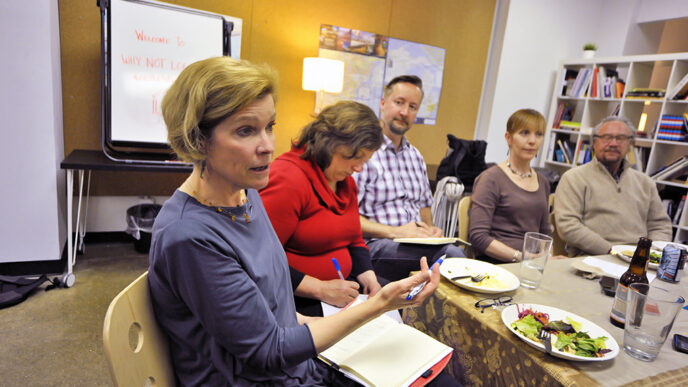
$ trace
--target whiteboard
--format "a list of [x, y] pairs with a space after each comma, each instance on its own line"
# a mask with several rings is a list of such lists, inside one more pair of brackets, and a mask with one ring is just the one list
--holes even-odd
[[[109, 71], [105, 83], [108, 90], [106, 129], [108, 142], [114, 145], [135, 146], [164, 146], [167, 142], [167, 132], [162, 118], [160, 106], [163, 96], [182, 70], [188, 65], [199, 60], [223, 55], [224, 43], [224, 20], [238, 21], [240, 31], [241, 20], [151, 1], [110, 0], [109, 29], [105, 34], [105, 41], [109, 43]], [[232, 46], [232, 55], [238, 58], [239, 49]], [[233, 43], [241, 37], [232, 35]]]

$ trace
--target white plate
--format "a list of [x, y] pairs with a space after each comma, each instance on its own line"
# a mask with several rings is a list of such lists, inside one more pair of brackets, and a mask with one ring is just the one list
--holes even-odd
[[[612, 254], [627, 262], [631, 261], [632, 257], [621, 253], [621, 251], [629, 250], [630, 251], [635, 251], [637, 245], [613, 245], [612, 250], [617, 254]], [[661, 241], [653, 241], [652, 246], [653, 250], [662, 250], [668, 244], [673, 244], [683, 248], [688, 249], [688, 246], [683, 244], [671, 242]], [[656, 270], [659, 264], [650, 262], [648, 264], [648, 269]]]
[[417, 244], [430, 245], [435, 245], [450, 244], [456, 242], [458, 238], [440, 237], [430, 237], [426, 238], [397, 238], [393, 239], [394, 242], [401, 243]]
[[[549, 320], [554, 321], [559, 320], [566, 321], [566, 316], [582, 324], [582, 331], [587, 332], [590, 337], [595, 338], [603, 336], [607, 337], [605, 344], [607, 348], [611, 350], [602, 357], [591, 358], [579, 356], [562, 352], [556, 349], [553, 343], [552, 350], [552, 355], [566, 360], [589, 361], [606, 361], [615, 358], [619, 352], [619, 346], [611, 334], [592, 322], [575, 314], [557, 308], [536, 304], [518, 304], [521, 310], [529, 308], [536, 312], [540, 312], [549, 314]], [[511, 323], [518, 320], [518, 312], [517, 305], [510, 305], [502, 311], [502, 320], [508, 329], [533, 348], [546, 352], [544, 345], [538, 341], [537, 342], [527, 338], [511, 327]]]
[[[475, 292], [491, 294], [502, 293], [512, 291], [518, 288], [520, 284], [519, 279], [512, 273], [498, 266], [482, 261], [464, 258], [447, 258], [440, 267], [441, 275], [458, 286]], [[501, 286], [495, 287], [484, 286], [490, 285], [489, 281], [483, 284], [483, 282], [477, 283], [468, 278], [452, 281], [451, 278], [463, 275], [476, 275], [478, 274], [488, 275], [500, 282]]]

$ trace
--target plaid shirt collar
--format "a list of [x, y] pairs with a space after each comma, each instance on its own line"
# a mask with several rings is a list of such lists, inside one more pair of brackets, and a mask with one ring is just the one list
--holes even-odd
[[383, 134], [383, 142], [381, 146], [381, 149], [385, 151], [390, 150], [397, 153], [398, 153], [410, 148], [410, 143], [405, 136], [402, 136], [401, 142], [398, 150], [397, 150], [395, 145], [392, 140], [387, 137], [387, 135]]

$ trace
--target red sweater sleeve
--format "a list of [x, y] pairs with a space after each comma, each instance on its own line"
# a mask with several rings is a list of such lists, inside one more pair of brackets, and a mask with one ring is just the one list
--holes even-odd
[[260, 191], [260, 195], [275, 231], [282, 245], [285, 245], [293, 234], [299, 222], [299, 215], [303, 206], [303, 201], [302, 187], [307, 183], [305, 176], [299, 173], [293, 173], [289, 178], [291, 182], [288, 181], [289, 172], [285, 170], [285, 162], [276, 161], [271, 166], [269, 181], [268, 185]]

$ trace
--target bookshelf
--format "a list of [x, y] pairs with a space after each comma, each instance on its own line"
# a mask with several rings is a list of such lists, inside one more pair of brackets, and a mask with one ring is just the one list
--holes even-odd
[[[560, 62], [547, 120], [547, 128], [538, 166], [555, 170], [560, 174], [573, 167], [587, 162], [592, 156], [592, 128], [605, 117], [615, 114], [627, 117], [643, 135], [636, 136], [636, 140], [627, 157], [638, 169], [652, 177], [662, 168], [688, 153], [688, 138], [679, 141], [662, 139], [667, 132], [663, 124], [672, 116], [682, 116], [688, 112], [688, 99], [672, 99], [672, 90], [681, 89], [688, 79], [688, 53], [665, 54], [583, 59]], [[688, 193], [687, 168], [683, 168], [683, 179], [669, 178], [655, 179], [662, 199], [673, 201], [673, 207], [678, 207], [681, 197]], [[682, 213], [676, 218], [672, 213], [673, 241], [685, 243], [688, 239], [688, 209], [685, 204]], [[657, 91], [665, 91], [665, 95], [657, 96]], [[684, 123], [682, 134], [686, 134], [686, 127]]]

